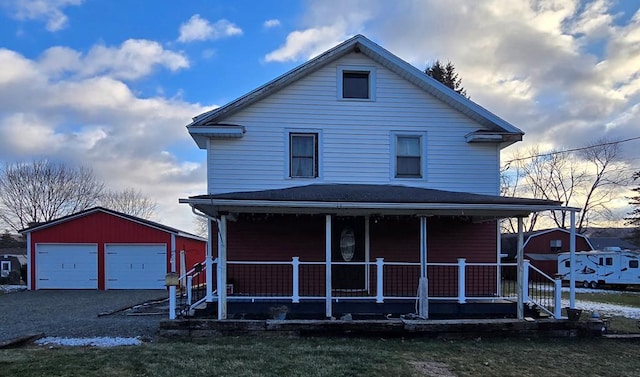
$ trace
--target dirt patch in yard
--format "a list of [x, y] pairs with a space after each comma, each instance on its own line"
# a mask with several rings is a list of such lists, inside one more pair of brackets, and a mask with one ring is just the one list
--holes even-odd
[[424, 376], [429, 377], [457, 377], [449, 369], [448, 365], [446, 363], [436, 362], [414, 362], [410, 363]]

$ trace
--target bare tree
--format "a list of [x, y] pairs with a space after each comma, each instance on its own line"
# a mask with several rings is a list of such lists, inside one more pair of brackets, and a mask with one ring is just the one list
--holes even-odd
[[120, 191], [108, 191], [102, 196], [99, 202], [101, 206], [120, 212], [146, 219], [151, 219], [155, 213], [158, 203], [144, 194], [144, 193], [133, 188], [126, 188]]
[[195, 216], [194, 221], [196, 229], [195, 230], [195, 234], [200, 236], [203, 237], [207, 237], [208, 235], [208, 220], [201, 216]]
[[[591, 221], [610, 217], [611, 213], [607, 206], [615, 197], [625, 181], [620, 169], [615, 169], [620, 159], [620, 149], [618, 143], [601, 140], [586, 147], [568, 151], [557, 150], [541, 153], [538, 146], [533, 147], [525, 154], [517, 154], [507, 168], [503, 169], [503, 195], [514, 196], [524, 196], [561, 202], [563, 206], [582, 207], [576, 226], [577, 232], [583, 232]], [[558, 228], [566, 228], [570, 225], [567, 211], [551, 211], [548, 216]], [[539, 219], [535, 217], [529, 219], [527, 231], [533, 230]], [[506, 222], [507, 231], [514, 227], [513, 223]]]
[[10, 227], [15, 230], [23, 229], [34, 223], [45, 222], [89, 208], [95, 205], [104, 190], [104, 183], [96, 178], [92, 170], [84, 167], [74, 167], [45, 160], [39, 160], [29, 163], [6, 163], [0, 172], [0, 218]]

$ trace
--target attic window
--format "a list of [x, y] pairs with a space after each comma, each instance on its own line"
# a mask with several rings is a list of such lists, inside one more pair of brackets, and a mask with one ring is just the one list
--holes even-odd
[[562, 250], [562, 240], [551, 240], [550, 243], [550, 248], [552, 252], [558, 252]]
[[375, 100], [375, 67], [349, 66], [338, 66], [338, 99], [351, 100], [366, 100], [370, 101]]

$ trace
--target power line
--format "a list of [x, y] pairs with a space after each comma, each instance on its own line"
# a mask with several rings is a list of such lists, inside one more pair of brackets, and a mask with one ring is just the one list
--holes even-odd
[[596, 147], [618, 144], [636, 140], [640, 140], [640, 136], [629, 138], [616, 141], [608, 142], [582, 147], [563, 150], [559, 151], [555, 151], [529, 156], [516, 158], [506, 161], [504, 170], [508, 169], [511, 163], [535, 158], [540, 157], [552, 156], [558, 154], [567, 153], [590, 149]]

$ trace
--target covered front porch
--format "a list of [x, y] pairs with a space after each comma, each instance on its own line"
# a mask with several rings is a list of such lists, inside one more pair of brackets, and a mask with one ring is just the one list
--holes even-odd
[[[533, 212], [559, 209], [559, 203], [531, 199], [509, 198], [394, 186], [354, 185], [312, 185], [288, 189], [201, 196], [180, 200], [191, 205], [195, 213], [207, 217], [215, 245], [209, 244], [207, 260], [182, 275], [184, 294], [172, 287], [170, 317], [207, 313], [219, 319], [275, 317], [276, 311], [286, 311], [288, 318], [307, 319], [332, 318], [385, 318], [398, 317], [418, 319], [449, 318], [518, 318], [543, 315], [561, 318], [560, 282], [529, 265], [522, 257], [522, 218]], [[519, 263], [501, 263], [499, 251], [499, 218], [519, 217]], [[574, 216], [577, 209], [562, 207]], [[575, 296], [571, 289], [571, 307]]]

